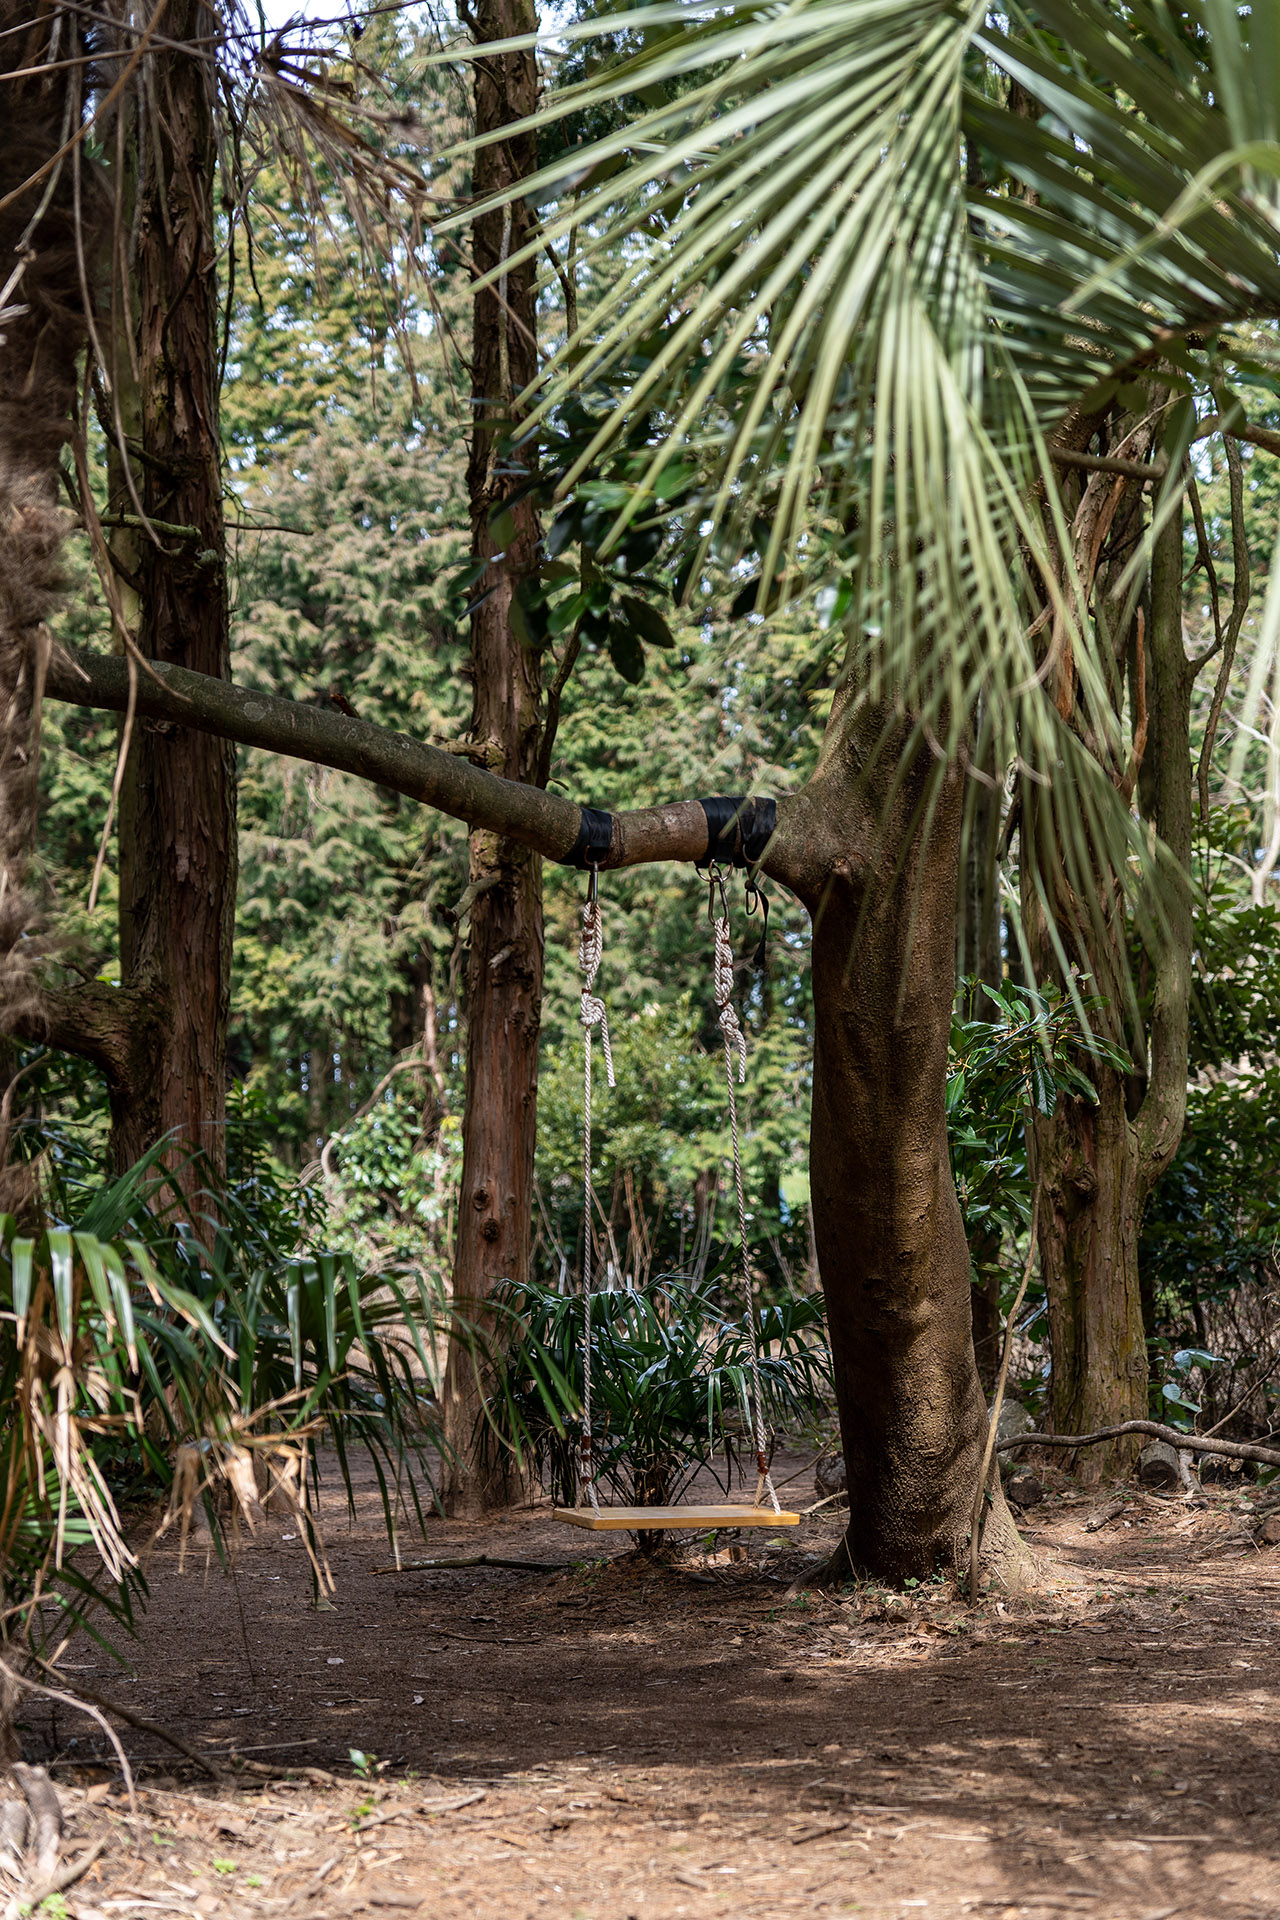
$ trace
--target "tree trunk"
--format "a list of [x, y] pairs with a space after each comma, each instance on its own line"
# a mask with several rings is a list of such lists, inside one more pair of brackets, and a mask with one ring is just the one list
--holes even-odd
[[[484, 1341], [501, 1338], [489, 1301], [499, 1282], [527, 1278], [532, 1216], [539, 1032], [543, 962], [541, 858], [528, 848], [484, 830], [470, 835], [470, 938], [466, 982], [467, 1061], [460, 1205], [453, 1282], [454, 1306]], [[471, 622], [472, 736], [483, 764], [511, 780], [537, 783], [544, 705], [539, 657], [526, 641], [515, 595], [537, 566], [537, 526], [531, 500], [505, 504], [523, 479], [519, 456], [504, 449], [516, 398], [536, 372], [536, 274], [528, 261], [475, 295], [472, 384], [475, 418], [468, 471], [473, 559], [490, 563], [474, 591], [481, 598]], [[510, 1462], [484, 1445], [476, 1361], [465, 1340], [452, 1340], [446, 1373], [447, 1506], [457, 1516], [508, 1503], [514, 1489]], [[528, 50], [486, 57], [475, 64], [475, 131], [482, 136], [532, 113], [537, 99], [536, 56]], [[500, 267], [527, 240], [534, 217], [520, 201], [482, 217], [472, 227], [476, 274]], [[526, 134], [482, 147], [475, 156], [474, 190], [480, 198], [534, 172], [537, 142]], [[535, 32], [538, 18], [530, 0], [483, 0], [476, 13], [476, 39], [482, 43]]]
[[[1141, 1168], [1136, 1132], [1126, 1112], [1124, 1079], [1112, 1070], [1093, 1073], [1098, 1103], [1062, 1099], [1053, 1117], [1036, 1121], [1034, 1164], [1040, 1192], [1039, 1246], [1049, 1305], [1052, 1431], [1084, 1433], [1146, 1415], [1147, 1365], [1137, 1266], [1137, 1230], [1141, 1207]], [[1072, 1457], [1079, 1475], [1092, 1482], [1118, 1460], [1099, 1447]]]
[[[1191, 674], [1182, 635], [1182, 514], [1175, 510], [1154, 544], [1145, 645], [1133, 651], [1144, 673], [1143, 693], [1147, 719], [1139, 798], [1159, 837], [1163, 884], [1160, 916], [1147, 943], [1153, 978], [1152, 1010], [1145, 1031], [1125, 1030], [1113, 1005], [1102, 1017], [1136, 1055], [1135, 1074], [1126, 1077], [1098, 1063], [1090, 1071], [1098, 1103], [1063, 1098], [1052, 1116], [1037, 1119], [1033, 1128], [1033, 1166], [1041, 1187], [1040, 1254], [1049, 1307], [1053, 1425], [1058, 1432], [1086, 1432], [1147, 1416], [1148, 1367], [1138, 1257], [1142, 1210], [1156, 1181], [1176, 1152], [1185, 1116], [1193, 925], [1189, 887], [1193, 778], [1189, 725]], [[1100, 983], [1119, 983], [1127, 923], [1114, 887], [1107, 948], [1078, 935], [1080, 969]], [[1133, 1465], [1138, 1442], [1124, 1439], [1077, 1455], [1075, 1469], [1088, 1484]]]
[[[214, 208], [216, 70], [209, 58], [187, 54], [173, 42], [206, 40], [216, 20], [202, 0], [170, 0], [163, 47], [149, 55], [155, 111], [148, 120], [137, 187], [134, 312], [139, 456], [133, 463], [133, 490], [119, 486], [111, 501], [113, 519], [136, 518], [134, 490], [147, 515], [170, 529], [154, 537], [136, 526], [126, 544], [136, 562], [137, 642], [142, 654], [226, 680], [230, 664], [219, 432], [217, 292]], [[138, 1070], [111, 1086], [114, 1156], [123, 1168], [166, 1133], [181, 1147], [201, 1146], [217, 1170], [225, 1165], [226, 1044], [237, 858], [234, 749], [194, 729], [139, 723], [134, 727], [121, 795], [118, 834], [122, 982], [146, 1026], [130, 1051]]]
[[55, 166], [77, 103], [75, 60], [65, 58], [75, 32], [71, 17], [0, 1], [0, 68], [7, 122], [0, 148], [0, 280], [5, 283], [3, 338], [0, 344], [0, 1096], [0, 1210], [24, 1212], [35, 1203], [37, 1184], [28, 1165], [7, 1165], [12, 1124], [22, 1109], [21, 1072], [3, 1035], [44, 1040], [48, 1014], [39, 971], [46, 952], [43, 893], [35, 873], [40, 714], [50, 643], [48, 623], [64, 595], [61, 546], [72, 524], [61, 499], [59, 460], [74, 418], [80, 361], [90, 325], [79, 261], [91, 285], [105, 229], [104, 199], [98, 175], [81, 161]]
[[[851, 1565], [887, 1577], [917, 1577], [962, 1562], [988, 1422], [972, 1342], [969, 1254], [951, 1174], [945, 1116], [947, 1053], [955, 978], [955, 904], [959, 879], [961, 779], [949, 775], [926, 833], [918, 822], [924, 785], [938, 770], [925, 749], [891, 795], [907, 730], [884, 745], [879, 717], [864, 711], [846, 724], [836, 711], [822, 765], [806, 794], [842, 846], [803, 892], [814, 921], [812, 965], [815, 1023], [811, 1188], [815, 1233], [826, 1304], [850, 1502], [846, 1547]], [[1022, 1549], [997, 1485], [986, 1533], [987, 1564], [1011, 1584], [1026, 1571]]]

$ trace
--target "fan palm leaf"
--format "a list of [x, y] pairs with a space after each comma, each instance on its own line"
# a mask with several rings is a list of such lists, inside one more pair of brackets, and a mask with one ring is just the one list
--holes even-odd
[[1159, 437], [1171, 470], [1195, 434], [1195, 398], [1232, 370], [1224, 329], [1280, 314], [1277, 25], [1270, 12], [1209, 0], [1173, 11], [1158, 0], [1043, 0], [1002, 11], [923, 0], [751, 0], [713, 11], [701, 3], [612, 15], [575, 32], [621, 34], [626, 53], [545, 100], [541, 130], [608, 108], [611, 131], [549, 164], [531, 186], [547, 211], [539, 248], [574, 231], [581, 256], [598, 264], [599, 296], [523, 402], [533, 425], [549, 424], [572, 393], [601, 393], [595, 429], [565, 461], [563, 490], [598, 470], [638, 418], [651, 414], [649, 465], [616, 521], [656, 510], [663, 467], [692, 447], [705, 475], [701, 539], [759, 556], [759, 605], [837, 577], [848, 583], [848, 671], [869, 696], [911, 714], [948, 759], [983, 728], [1000, 764], [1016, 763], [1063, 789], [1055, 831], [1079, 890], [1101, 847], [1113, 872], [1149, 855], [1045, 690], [1047, 626], [1035, 616], [1051, 601], [1053, 646], [1070, 645], [1079, 688], [1076, 728], [1115, 761], [1119, 724], [1084, 585], [1073, 577], [1055, 477], [1053, 436], [1074, 409], [1093, 407], [1135, 372], [1166, 382]]

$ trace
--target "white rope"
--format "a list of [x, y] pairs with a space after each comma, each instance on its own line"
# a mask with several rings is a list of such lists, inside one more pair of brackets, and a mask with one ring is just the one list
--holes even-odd
[[592, 1124], [592, 1064], [594, 1027], [599, 1024], [609, 1087], [615, 1086], [615, 1081], [605, 1003], [592, 992], [602, 958], [603, 940], [601, 910], [594, 893], [583, 907], [579, 957], [584, 980], [581, 995], [580, 1021], [584, 1031], [583, 1219], [583, 1254], [581, 1284], [583, 1299], [583, 1422], [578, 1454], [578, 1505], [582, 1506], [584, 1491], [594, 1512], [599, 1512], [592, 1444], [592, 1350], [591, 1305], [594, 1274], [593, 1245]]
[[750, 1333], [751, 1409], [757, 1460], [758, 1479], [754, 1505], [758, 1506], [766, 1489], [775, 1513], [782, 1512], [768, 1463], [759, 1357], [759, 1330], [748, 1260], [744, 1183], [733, 1062], [735, 1044], [738, 1058], [738, 1083], [746, 1079], [746, 1039], [733, 1003], [733, 952], [727, 912], [714, 921], [714, 993], [724, 1045], [728, 1101], [738, 1219], [742, 1281]]

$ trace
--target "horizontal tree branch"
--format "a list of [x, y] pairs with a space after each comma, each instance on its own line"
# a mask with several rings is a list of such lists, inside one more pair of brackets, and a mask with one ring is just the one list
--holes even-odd
[[1131, 460], [1118, 456], [1094, 455], [1051, 445], [1049, 450], [1052, 461], [1056, 464], [1093, 472], [1107, 473], [1146, 481], [1161, 480], [1167, 471], [1167, 463], [1161, 459], [1150, 463]]
[[[1148, 481], [1161, 480], [1168, 471], [1167, 462], [1162, 457], [1146, 463], [1110, 455], [1094, 455], [1050, 444], [1050, 458], [1057, 465]], [[1192, 444], [1197, 444], [1218, 432], [1280, 456], [1280, 430], [1213, 414], [1197, 422]]]
[[[458, 756], [332, 709], [245, 688], [166, 663], [151, 662], [137, 676], [136, 712], [143, 719], [206, 732], [235, 742], [338, 769], [402, 794], [478, 828], [524, 844], [553, 861], [566, 862], [578, 839], [582, 808], [564, 797], [499, 776]], [[706, 854], [708, 839], [706, 816], [696, 799], [614, 814], [611, 847], [601, 866], [619, 868], [661, 861], [697, 861]], [[52, 699], [97, 709], [125, 712], [129, 698], [129, 671], [123, 659], [55, 649], [44, 689]], [[790, 842], [798, 836], [786, 829], [787, 800], [778, 805], [778, 826], [762, 865], [765, 871], [790, 886]]]
[[1194, 439], [1196, 443], [1218, 432], [1258, 447], [1273, 454], [1280, 454], [1280, 431], [1233, 418], [1215, 415], [1205, 417], [1198, 422]]
[[997, 1451], [1043, 1446], [1075, 1449], [1102, 1443], [1120, 1436], [1135, 1434], [1161, 1440], [1181, 1451], [1218, 1455], [1280, 1467], [1280, 1451], [1248, 1442], [1236, 1442], [1200, 1437], [1156, 1422], [1133, 1420], [1085, 1435], [1063, 1435], [1032, 1432], [997, 1441]]
[[149, 1016], [146, 1001], [135, 989], [117, 987], [95, 980], [71, 986], [43, 988], [38, 999], [0, 1018], [0, 1031], [15, 1039], [72, 1053], [91, 1062], [105, 1074], [110, 1084], [126, 1084], [131, 1050], [138, 1041], [137, 1023]]

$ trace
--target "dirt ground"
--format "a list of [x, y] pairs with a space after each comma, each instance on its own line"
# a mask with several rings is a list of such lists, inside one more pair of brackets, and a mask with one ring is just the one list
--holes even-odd
[[[551, 1573], [485, 1567], [393, 1572], [375, 1491], [364, 1486], [352, 1521], [336, 1484], [326, 1492], [325, 1530], [337, 1588], [331, 1607], [314, 1607], [305, 1560], [283, 1522], [225, 1573], [198, 1553], [179, 1574], [176, 1551], [157, 1551], [132, 1678], [86, 1641], [69, 1654], [66, 1672], [214, 1754], [223, 1779], [205, 1782], [150, 1735], [121, 1729], [139, 1779], [137, 1825], [102, 1762], [105, 1740], [92, 1724], [35, 1702], [24, 1715], [27, 1758], [49, 1760], [77, 1836], [109, 1838], [109, 1849], [55, 1912], [90, 1920], [146, 1915], [429, 1916], [431, 1920], [654, 1920], [814, 1914], [1110, 1920], [1280, 1920], [1280, 1768], [1277, 1751], [1279, 1549], [1256, 1546], [1248, 1488], [1212, 1488], [1198, 1507], [1137, 1493], [1106, 1524], [1087, 1530], [1110, 1499], [1079, 1495], [1063, 1480], [1026, 1524], [1045, 1576], [1034, 1599], [966, 1607], [948, 1586], [785, 1596], [839, 1534], [829, 1509], [790, 1534], [749, 1535], [749, 1560], [699, 1554], [677, 1569], [644, 1563], [625, 1537], [558, 1528], [544, 1506], [481, 1527], [431, 1520], [428, 1541], [402, 1544], [403, 1558], [493, 1555], [555, 1564]], [[798, 1505], [812, 1500], [812, 1464], [795, 1456], [779, 1469]]]

